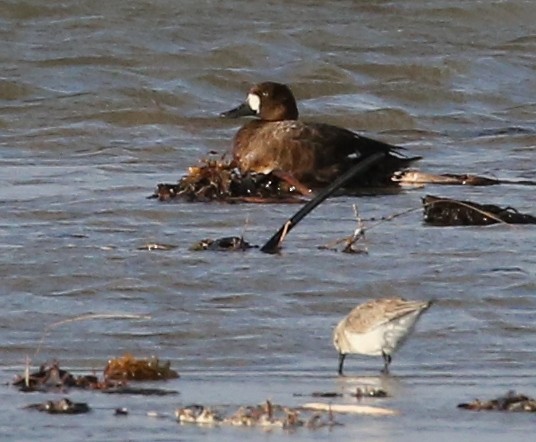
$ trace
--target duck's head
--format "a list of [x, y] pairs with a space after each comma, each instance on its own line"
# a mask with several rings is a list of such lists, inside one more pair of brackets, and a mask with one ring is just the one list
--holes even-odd
[[265, 82], [256, 85], [251, 88], [244, 103], [226, 112], [221, 113], [220, 116], [227, 118], [235, 118], [243, 116], [256, 116], [262, 120], [269, 121], [296, 120], [298, 117], [298, 111], [295, 99], [289, 87], [281, 83], [269, 82]]

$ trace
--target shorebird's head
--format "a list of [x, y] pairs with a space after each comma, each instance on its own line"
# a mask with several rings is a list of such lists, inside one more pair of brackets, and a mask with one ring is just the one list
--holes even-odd
[[336, 349], [339, 353], [339, 354], [346, 353], [350, 352], [350, 347], [345, 335], [344, 330], [344, 319], [337, 324], [334, 330], [333, 335], [333, 344]]
[[338, 375], [343, 375], [343, 366], [346, 355], [349, 351], [349, 344], [345, 336], [344, 331], [344, 319], [337, 324], [334, 330], [333, 337], [333, 344], [339, 355], [338, 370]]

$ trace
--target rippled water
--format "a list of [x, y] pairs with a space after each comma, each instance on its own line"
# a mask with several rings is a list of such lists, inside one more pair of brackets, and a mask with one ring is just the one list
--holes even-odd
[[[95, 409], [89, 416], [53, 417], [20, 410], [23, 405], [51, 398], [44, 394], [23, 395], [8, 387], [1, 390], [0, 437], [4, 440], [135, 440], [266, 439], [264, 431], [181, 427], [171, 418], [157, 421], [146, 416], [148, 410], [169, 413], [182, 404], [256, 404], [268, 398], [291, 406], [304, 401], [293, 394], [317, 391], [352, 391], [360, 384], [383, 385], [393, 396], [377, 403], [401, 411], [400, 416], [387, 418], [343, 417], [344, 427], [323, 431], [273, 432], [270, 436], [300, 440], [322, 439], [399, 440], [503, 439], [508, 432], [522, 436], [534, 426], [524, 415], [473, 414], [456, 410], [456, 404], [476, 397], [487, 398], [515, 389], [535, 396], [533, 366], [536, 341], [536, 239], [534, 227], [436, 228], [423, 226], [419, 210], [378, 225], [367, 221], [367, 255], [349, 255], [317, 250], [317, 246], [350, 234], [354, 228], [352, 203], [367, 220], [418, 207], [427, 193], [511, 206], [534, 214], [535, 189], [516, 185], [484, 188], [434, 187], [407, 190], [397, 195], [329, 199], [294, 230], [280, 256], [266, 256], [257, 251], [231, 254], [190, 252], [189, 245], [202, 238], [242, 234], [253, 243], [262, 244], [297, 207], [286, 205], [163, 204], [146, 198], [158, 182], [174, 182], [208, 150], [226, 151], [239, 122], [219, 120], [218, 113], [240, 103], [251, 83], [272, 79], [292, 85], [304, 118], [342, 125], [408, 148], [411, 154], [424, 156], [418, 167], [430, 172], [475, 173], [515, 180], [535, 178], [536, 3], [522, 0], [486, 2], [444, 1], [369, 2], [275, 1], [129, 1], [55, 2], [11, 0], [0, 3], [0, 216], [1, 372], [5, 382], [21, 371], [26, 356], [33, 357], [46, 326], [78, 315], [107, 313], [151, 315], [151, 320], [94, 320], [66, 324], [50, 331], [33, 364], [57, 357], [65, 368], [83, 372], [102, 369], [108, 358], [130, 352], [140, 356], [155, 354], [171, 363], [183, 377], [164, 386], [181, 394], [162, 398], [118, 397], [71, 391], [72, 399], [86, 401]], [[336, 377], [337, 355], [331, 344], [331, 327], [358, 302], [385, 295], [438, 300], [423, 317], [407, 346], [394, 359], [392, 377], [379, 377], [380, 358], [348, 357], [345, 378]], [[172, 251], [152, 252], [137, 249], [150, 241], [177, 245]], [[127, 419], [114, 418], [111, 410], [126, 405], [132, 413]]]

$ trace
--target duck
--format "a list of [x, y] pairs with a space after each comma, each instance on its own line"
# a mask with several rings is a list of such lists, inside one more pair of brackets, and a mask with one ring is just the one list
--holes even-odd
[[235, 118], [247, 116], [257, 117], [242, 126], [235, 135], [233, 142], [232, 155], [242, 174], [251, 173], [285, 175], [310, 188], [318, 188], [327, 186], [358, 162], [378, 152], [386, 153], [384, 159], [366, 173], [350, 183], [350, 187], [381, 187], [398, 185], [392, 178], [396, 172], [406, 169], [413, 162], [422, 158], [418, 156], [410, 157], [403, 154], [404, 148], [363, 136], [345, 128], [330, 124], [315, 122], [305, 122], [299, 119], [299, 113], [296, 100], [289, 86], [285, 84], [269, 81], [254, 85], [249, 89], [245, 102], [219, 115], [224, 118]]

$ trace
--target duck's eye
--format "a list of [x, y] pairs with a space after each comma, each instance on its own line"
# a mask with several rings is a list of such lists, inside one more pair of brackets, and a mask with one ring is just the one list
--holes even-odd
[[265, 98], [269, 96], [269, 93], [266, 91], [264, 91], [261, 93], [262, 97], [266, 97]]

